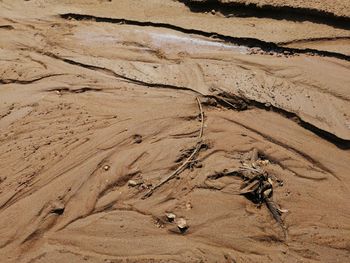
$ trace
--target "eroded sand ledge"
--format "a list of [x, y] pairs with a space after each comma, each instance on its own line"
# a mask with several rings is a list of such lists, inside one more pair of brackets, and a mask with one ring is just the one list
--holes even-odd
[[[220, 8], [208, 13], [192, 10], [181, 1], [133, 1], [132, 9], [129, 1], [4, 1], [0, 4], [0, 262], [282, 262], [349, 261], [350, 237], [349, 173], [350, 163], [350, 74], [348, 44], [350, 33], [346, 26], [319, 20], [297, 21], [260, 16], [239, 17], [220, 12]], [[282, 217], [287, 233], [287, 238], [265, 206], [259, 208], [240, 194], [241, 178], [227, 176], [212, 180], [215, 173], [248, 165], [253, 152], [257, 152], [264, 169], [273, 179], [273, 198], [282, 210], [289, 209]], [[200, 139], [203, 145], [187, 168], [146, 198], [145, 193], [180, 167], [196, 146], [201, 125], [204, 131]], [[166, 222], [166, 212], [185, 218], [190, 227], [185, 234], [181, 234], [174, 223]], [[347, 19], [348, 14], [335, 12], [329, 5], [327, 11]], [[203, 121], [198, 106], [198, 99], [202, 107]]]

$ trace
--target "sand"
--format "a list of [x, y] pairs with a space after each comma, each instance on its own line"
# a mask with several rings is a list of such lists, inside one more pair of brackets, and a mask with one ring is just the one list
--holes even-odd
[[[350, 258], [350, 206], [348, 201], [350, 182], [350, 101], [349, 28], [345, 21], [349, 18], [347, 1], [329, 1], [320, 8], [319, 1], [274, 1], [310, 13], [310, 19], [304, 14], [293, 13], [287, 20], [270, 15], [270, 7], [259, 6], [254, 12], [247, 6], [249, 15], [241, 16], [217, 2], [213, 12], [203, 2], [201, 9], [180, 1], [163, 0], [77, 1], [18, 1], [2, 0], [0, 7], [0, 262], [308, 262], [348, 262]], [[264, 202], [259, 206], [241, 193], [243, 180], [240, 176], [216, 176], [221, 173], [243, 168], [261, 169], [269, 176], [274, 190], [271, 199], [281, 210], [281, 222], [276, 221]], [[176, 227], [184, 218], [189, 228], [182, 232]], [[315, 18], [315, 12], [323, 15], [324, 11], [332, 13], [322, 19]], [[166, 217], [169, 213], [176, 215], [174, 223]], [[170, 175], [170, 180], [155, 188]]]
[[317, 13], [337, 16], [340, 17], [349, 17], [350, 13], [350, 4], [348, 1], [340, 0], [310, 0], [306, 1], [300, 0], [182, 0], [186, 2], [213, 3], [232, 4], [250, 5], [265, 8], [269, 7], [270, 8], [276, 7], [277, 8], [287, 8], [290, 10], [294, 9], [303, 12], [308, 12], [311, 14], [317, 14]]

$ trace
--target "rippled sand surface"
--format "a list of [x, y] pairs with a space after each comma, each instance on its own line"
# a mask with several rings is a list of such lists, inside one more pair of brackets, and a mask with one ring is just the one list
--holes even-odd
[[[350, 179], [350, 50], [349, 1], [246, 1], [98, 0], [33, 0], [29, 1], [1, 0], [0, 8], [0, 262], [314, 262], [350, 262], [350, 208], [349, 201]], [[267, 185], [271, 192], [261, 192], [257, 201], [248, 186], [263, 188]], [[270, 202], [276, 205], [276, 210], [271, 209]]]

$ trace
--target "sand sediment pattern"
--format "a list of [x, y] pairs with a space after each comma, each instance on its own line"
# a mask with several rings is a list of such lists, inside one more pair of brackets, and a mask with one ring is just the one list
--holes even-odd
[[0, 7], [0, 262], [320, 262], [348, 262], [350, 243], [349, 171], [350, 167], [350, 121], [349, 4], [345, 1], [294, 1], [272, 1], [267, 7], [264, 1], [172, 1], [168, 0], [70, 1], [18, 1], [2, 0]]

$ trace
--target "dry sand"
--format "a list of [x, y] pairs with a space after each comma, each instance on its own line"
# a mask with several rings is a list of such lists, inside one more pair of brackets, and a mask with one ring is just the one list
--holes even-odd
[[288, 10], [294, 9], [300, 11], [308, 12], [311, 14], [318, 14], [316, 13], [332, 15], [342, 17], [350, 17], [350, 5], [349, 1], [343, 0], [287, 0], [181, 0], [184, 2], [214, 3], [230, 4], [240, 4], [248, 6], [250, 5], [265, 8], [270, 7], [268, 8], [275, 7], [279, 8], [281, 7], [290, 9]]
[[[2, 0], [0, 7], [0, 262], [292, 262], [350, 262], [350, 208], [349, 201], [350, 179], [350, 103], [349, 24], [349, 1], [324, 1], [328, 4], [320, 6], [321, 1], [273, 1], [293, 9], [304, 8], [299, 20], [297, 11], [283, 20], [271, 13], [268, 7], [241, 7], [236, 11], [219, 3], [210, 6], [194, 7], [186, 1], [156, 0], [114, 1], [80, 0], [50, 1], [38, 0], [24, 1]], [[273, 188], [273, 199], [285, 213], [281, 213], [282, 224], [277, 223], [264, 203], [259, 207], [240, 193], [242, 179], [236, 176], [212, 177], [219, 172], [235, 169], [244, 166], [258, 166], [271, 176]], [[147, 192], [180, 167], [186, 168], [146, 197]], [[189, 228], [183, 233], [175, 226], [180, 218], [185, 218]], [[330, 13], [322, 19], [316, 18], [317, 11]], [[175, 222], [169, 222], [166, 213], [176, 214]], [[259, 160], [254, 162], [252, 157], [257, 151]], [[188, 166], [185, 160], [195, 152]]]

